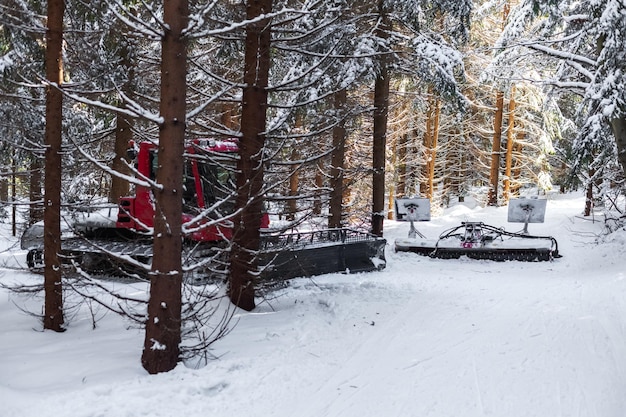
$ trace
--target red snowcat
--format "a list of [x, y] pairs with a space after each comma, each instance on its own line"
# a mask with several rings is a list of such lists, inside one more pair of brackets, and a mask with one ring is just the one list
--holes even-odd
[[[232, 237], [233, 226], [230, 217], [234, 210], [235, 184], [235, 168], [238, 155], [237, 140], [196, 139], [186, 147], [183, 198], [183, 218], [185, 233], [185, 257], [202, 266], [201, 270], [207, 275], [227, 273], [227, 243]], [[136, 184], [134, 196], [121, 197], [118, 206], [94, 207], [74, 212], [63, 235], [61, 256], [65, 263], [91, 273], [110, 275], [145, 275], [152, 258], [152, 232], [154, 212], [154, 200], [150, 187]], [[361, 272], [379, 270], [385, 267], [384, 251], [386, 240], [361, 231], [345, 228], [286, 233], [269, 228], [269, 216], [265, 213], [262, 218], [261, 245], [258, 260], [261, 279], [278, 280], [337, 272]], [[136, 170], [135, 176], [145, 184], [155, 179], [158, 162], [158, 146], [151, 142], [143, 142], [129, 149], [129, 156], [134, 162]], [[40, 270], [43, 266], [43, 224], [39, 223], [30, 227], [22, 236], [21, 248], [28, 250], [27, 260], [30, 270]]]

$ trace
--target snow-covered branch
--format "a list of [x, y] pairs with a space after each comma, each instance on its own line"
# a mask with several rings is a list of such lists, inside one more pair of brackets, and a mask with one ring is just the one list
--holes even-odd
[[163, 189], [162, 185], [148, 178], [144, 177], [141, 179], [132, 176], [126, 175], [117, 171], [102, 163], [95, 158], [84, 150], [81, 146], [75, 146], [81, 154], [83, 156], [89, 161], [96, 165], [100, 169], [106, 172], [111, 175], [115, 176], [135, 185], [157, 189]]
[[[539, 51], [546, 54], [556, 58], [568, 61], [589, 65], [595, 68], [597, 65], [597, 61], [582, 55], [576, 54], [569, 52], [560, 50], [543, 45], [532, 41], [527, 41], [529, 42], [524, 42], [524, 46], [534, 50]], [[590, 71], [586, 73], [591, 74]], [[591, 75], [590, 78], [594, 78]]]
[[[131, 117], [140, 117], [160, 125], [164, 122], [163, 118], [160, 116], [148, 111], [132, 100], [122, 92], [118, 91], [130, 109], [125, 109], [96, 100], [92, 100], [82, 96], [68, 92], [63, 89], [60, 89], [63, 93], [66, 96], [77, 102], [102, 109], [125, 115]], [[58, 85], [42, 79], [43, 85], [51, 85], [58, 89]]]
[[187, 36], [190, 39], [197, 39], [212, 36], [221, 35], [232, 32], [238, 29], [243, 29], [248, 25], [267, 20], [289, 13], [293, 13], [306, 14], [306, 11], [285, 8], [279, 11], [271, 13], [263, 14], [252, 19], [243, 20], [240, 22], [235, 22], [220, 28], [214, 29], [208, 29], [191, 33], [191, 29], [196, 27], [196, 21], [197, 17], [189, 23], [188, 28], [183, 31], [183, 35]]
[[152, 7], [142, 0], [141, 2], [155, 22], [160, 26], [160, 30], [156, 30], [153, 24], [147, 22], [136, 15], [129, 12], [123, 4], [118, 0], [113, 0], [114, 5], [111, 9], [114, 15], [124, 24], [135, 32], [144, 36], [149, 39], [160, 40], [164, 36], [165, 30], [164, 24], [161, 19], [152, 9]]

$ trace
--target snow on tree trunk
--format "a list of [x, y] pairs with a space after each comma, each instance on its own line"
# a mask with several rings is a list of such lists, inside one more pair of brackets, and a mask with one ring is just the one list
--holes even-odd
[[65, 9], [65, 4], [63, 0], [48, 0], [47, 15], [46, 50], [45, 55], [46, 77], [49, 83], [46, 88], [45, 164], [44, 228], [44, 256], [45, 260], [44, 275], [44, 281], [45, 301], [43, 322], [44, 328], [59, 332], [63, 330], [64, 319], [63, 314], [62, 274], [59, 256], [61, 249], [60, 211], [61, 197], [61, 182], [62, 160], [61, 156], [62, 136], [63, 98], [60, 89], [63, 79], [63, 65], [62, 56], [63, 34], [63, 17]]
[[163, 119], [159, 133], [158, 164], [156, 180], [162, 188], [155, 189], [154, 242], [149, 304], [142, 361], [143, 367], [151, 374], [169, 371], [175, 367], [179, 359], [179, 345], [181, 341], [182, 233], [181, 228], [182, 218], [183, 160], [186, 117], [186, 82], [187, 40], [181, 33], [187, 27], [188, 13], [188, 0], [165, 0], [164, 5], [164, 36], [162, 40], [161, 67], [161, 91], [160, 112]]
[[[238, 214], [235, 218], [230, 261], [230, 269], [229, 296], [232, 303], [245, 310], [250, 311], [255, 308], [254, 274], [257, 270], [255, 257], [260, 245], [260, 231], [263, 203], [262, 197], [263, 179], [263, 153], [265, 138], [267, 103], [268, 94], [267, 90], [270, 62], [270, 37], [271, 31], [268, 18], [251, 22], [246, 28], [244, 67], [244, 85], [242, 98], [241, 131], [238, 166], [236, 208]], [[272, 11], [272, 0], [249, 0], [246, 5], [247, 18], [252, 20]]]

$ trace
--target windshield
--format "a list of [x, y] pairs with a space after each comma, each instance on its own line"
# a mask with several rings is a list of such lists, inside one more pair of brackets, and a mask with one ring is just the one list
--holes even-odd
[[[219, 207], [215, 210], [216, 217], [220, 217], [232, 213], [234, 209], [233, 191], [235, 190], [235, 183], [234, 166], [229, 166], [233, 164], [226, 164], [222, 161], [194, 160], [189, 159], [185, 165], [184, 188], [183, 199], [187, 211], [197, 212], [199, 209], [208, 208], [219, 202]], [[196, 174], [201, 183], [196, 184]], [[202, 198], [198, 198], [198, 192], [202, 194]]]

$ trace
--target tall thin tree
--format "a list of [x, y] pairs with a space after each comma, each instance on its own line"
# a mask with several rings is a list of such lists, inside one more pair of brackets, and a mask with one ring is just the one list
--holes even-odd
[[[504, 92], [500, 88], [496, 93], [496, 105], [494, 121], [494, 132], [492, 146], [491, 160], [489, 181], [490, 185], [488, 195], [488, 205], [495, 206], [498, 204], [498, 193], [500, 164], [501, 148], [501, 141], [503, 117], [504, 97]], [[502, 28], [504, 29], [510, 10], [510, 5], [508, 1], [503, 5], [503, 15]]]
[[62, 56], [63, 34], [63, 17], [65, 9], [65, 0], [49, 0], [47, 7], [47, 23], [45, 60], [47, 84], [46, 89], [45, 161], [44, 232], [44, 255], [45, 261], [44, 276], [45, 305], [43, 322], [44, 328], [59, 332], [63, 330], [64, 321], [63, 314], [62, 273], [59, 257], [61, 251], [60, 208], [61, 204], [62, 138], [63, 97], [60, 88], [63, 81], [63, 63]]
[[164, 33], [162, 41], [161, 64], [161, 89], [160, 112], [162, 119], [159, 135], [157, 182], [159, 187], [155, 188], [154, 243], [150, 291], [142, 364], [147, 371], [152, 374], [169, 371], [175, 367], [179, 360], [181, 336], [182, 280], [182, 207], [184, 138], [186, 126], [186, 80], [187, 40], [183, 32], [187, 26], [189, 16], [187, 0], [164, 0]]
[[503, 184], [503, 196], [507, 203], [510, 197], [511, 179], [513, 160], [514, 139], [515, 129], [515, 109], [516, 105], [515, 96], [515, 85], [511, 85], [511, 95], [509, 100], [508, 117], [507, 140], [506, 146], [505, 169], [505, 176]]
[[[116, 171], [128, 175], [130, 174], [127, 164], [124, 161], [129, 143], [133, 138], [133, 130], [134, 120], [126, 115], [121, 113], [117, 113], [116, 118], [114, 152], [114, 158], [112, 162], [112, 168]], [[120, 62], [126, 73], [128, 78], [126, 82], [122, 85], [122, 89], [127, 96], [132, 97], [132, 84], [134, 83], [135, 71], [135, 66], [128, 41], [120, 40], [119, 45], [119, 54]], [[110, 202], [117, 203], [120, 197], [127, 196], [130, 190], [130, 185], [128, 181], [118, 176], [111, 176], [111, 187], [109, 195]]]
[[490, 181], [490, 186], [488, 194], [488, 204], [494, 206], [498, 204], [498, 189], [501, 149], [501, 140], [503, 116], [504, 92], [499, 90], [496, 94], [496, 105], [494, 123], [494, 130], [492, 146], [491, 161], [489, 183]]
[[246, 4], [246, 16], [251, 21], [246, 27], [244, 66], [244, 85], [242, 98], [241, 131], [238, 166], [236, 207], [237, 215], [234, 221], [235, 226], [233, 234], [230, 262], [230, 278], [229, 297], [234, 304], [243, 309], [249, 311], [255, 308], [254, 274], [256, 267], [255, 256], [260, 244], [260, 230], [263, 205], [262, 195], [264, 168], [264, 157], [263, 152], [266, 135], [266, 118], [268, 93], [267, 89], [269, 76], [271, 31], [269, 19], [258, 19], [272, 11], [272, 0], [249, 0]]
[[[372, 192], [372, 234], [379, 236], [383, 236], [383, 223], [385, 216], [385, 173], [386, 151], [386, 141], [389, 99], [389, 91], [390, 81], [388, 67], [388, 57], [384, 50], [379, 59], [379, 67], [375, 82], [374, 99], [373, 133]], [[384, 0], [378, 0], [378, 10], [379, 20], [376, 29], [376, 36], [383, 41], [389, 38], [391, 29], [391, 22], [387, 13]]]
[[345, 87], [334, 93], [334, 107], [341, 118], [339, 122], [333, 129], [333, 150], [331, 156], [330, 181], [329, 217], [328, 224], [330, 228], [340, 228], [342, 225], [343, 203], [344, 181], [345, 162], [346, 132], [344, 115], [345, 107], [347, 100], [347, 91]]

